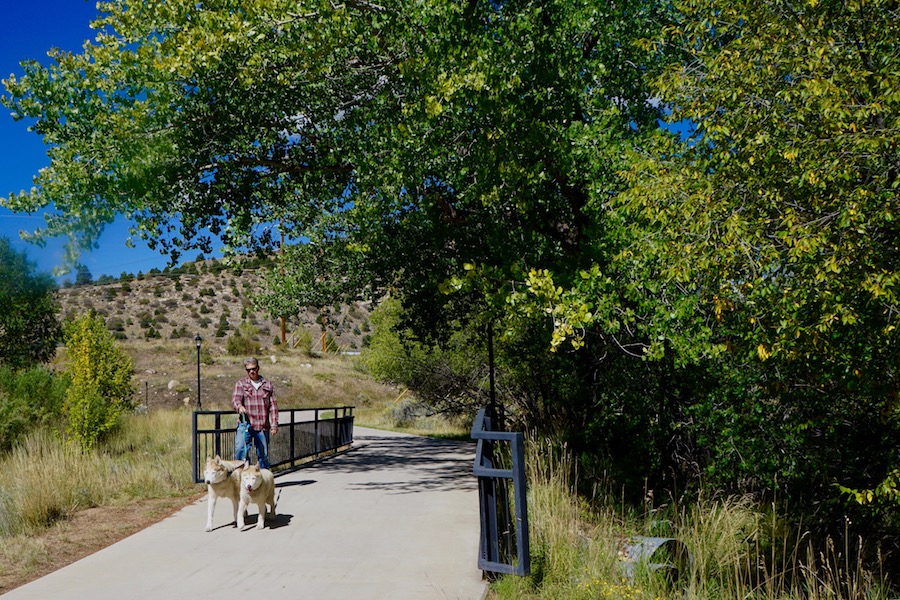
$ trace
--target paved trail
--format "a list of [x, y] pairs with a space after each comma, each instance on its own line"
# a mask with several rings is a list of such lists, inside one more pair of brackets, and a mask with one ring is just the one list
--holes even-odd
[[206, 499], [191, 505], [159, 523], [78, 562], [3, 595], [4, 600], [89, 598], [93, 600], [213, 598], [217, 600], [278, 599], [428, 600], [433, 599], [480, 600], [486, 591], [477, 566], [478, 532], [477, 484], [472, 472], [475, 445], [365, 429], [355, 427], [353, 451], [276, 478], [277, 514], [262, 531], [255, 530], [256, 508], [252, 507], [244, 531], [231, 527], [231, 502], [220, 499], [215, 515], [213, 532], [205, 533]]

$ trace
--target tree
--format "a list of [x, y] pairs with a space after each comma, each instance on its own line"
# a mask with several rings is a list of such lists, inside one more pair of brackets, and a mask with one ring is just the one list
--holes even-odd
[[0, 238], [0, 362], [13, 368], [17, 369], [49, 361], [54, 356], [57, 343], [62, 335], [57, 316], [59, 308], [55, 298], [57, 287], [50, 274], [36, 272], [36, 264], [28, 260], [26, 254], [16, 251], [7, 238]]
[[98, 37], [80, 55], [58, 54], [50, 68], [26, 62], [24, 77], [7, 79], [3, 102], [20, 118], [30, 117], [52, 151], [52, 165], [39, 175], [34, 189], [3, 200], [12, 209], [35, 209], [53, 203], [59, 212], [39, 234], [70, 233], [86, 248], [118, 211], [133, 217], [149, 243], [175, 253], [194, 246], [207, 251], [210, 241], [198, 233], [205, 226], [235, 248], [272, 242], [271, 222], [280, 222], [288, 236], [350, 235], [388, 285], [395, 285], [399, 271], [424, 298], [435, 294], [436, 283], [462, 271], [464, 263], [498, 265], [506, 271], [513, 260], [528, 266], [584, 265], [597, 246], [584, 243], [604, 222], [600, 204], [621, 186], [616, 176], [619, 145], [655, 126], [658, 109], [649, 103], [644, 76], [658, 68], [663, 52], [643, 51], [634, 43], [658, 27], [659, 11], [636, 1], [623, 2], [612, 14], [602, 14], [589, 2], [438, 4], [424, 6], [396, 1], [383, 5], [355, 2], [332, 6], [267, 0], [236, 9], [229, 2], [203, 4], [174, 0], [134, 9], [125, 2], [104, 2]]
[[664, 136], [635, 157], [627, 175], [632, 187], [615, 202], [626, 219], [633, 273], [646, 282], [650, 273], [663, 285], [684, 290], [678, 297], [699, 317], [690, 337], [684, 337], [684, 310], [671, 303], [673, 320], [661, 311], [638, 312], [636, 318], [659, 329], [658, 349], [668, 348], [691, 358], [709, 354], [722, 358], [724, 375], [714, 402], [698, 403], [696, 416], [706, 421], [702, 437], [731, 475], [752, 477], [766, 485], [779, 481], [822, 508], [834, 480], [871, 488], [885, 472], [896, 447], [900, 349], [897, 330], [900, 232], [897, 227], [900, 93], [899, 22], [894, 2], [811, 2], [796, 4], [703, 1], [676, 4], [681, 19], [658, 42], [678, 46], [687, 59], [657, 80], [656, 93], [671, 108], [670, 121], [685, 131]]
[[84, 285], [89, 284], [93, 281], [93, 277], [87, 266], [83, 264], [79, 263], [76, 266], [76, 272], [75, 285]]
[[269, 311], [272, 317], [286, 317], [299, 315], [304, 309], [312, 307], [320, 311], [321, 349], [326, 352], [326, 332], [334, 306], [356, 300], [362, 292], [365, 276], [360, 266], [358, 254], [348, 247], [346, 238], [333, 238], [289, 246], [279, 256], [279, 265], [264, 276], [262, 288], [253, 294], [254, 302]]
[[59, 210], [35, 236], [71, 233], [77, 250], [91, 247], [102, 230], [119, 212], [133, 217], [138, 224], [135, 233], [176, 259], [188, 248], [211, 253], [211, 239], [200, 232], [205, 228], [235, 248], [271, 243], [269, 224], [277, 215], [299, 232], [341, 200], [351, 175], [339, 133], [347, 133], [337, 118], [348, 114], [377, 88], [381, 69], [376, 41], [381, 11], [373, 5], [335, 7], [313, 3], [303, 9], [282, 0], [264, 0], [239, 9], [231, 2], [198, 3], [173, 0], [136, 9], [125, 1], [101, 3], [102, 14], [94, 24], [99, 36], [78, 55], [56, 52], [53, 66], [25, 63], [23, 76], [4, 81], [8, 92], [2, 99], [17, 118], [35, 118], [34, 129], [49, 147], [51, 166], [37, 176], [33, 190], [7, 196], [2, 203], [15, 211], [52, 204]]
[[66, 430], [72, 441], [83, 450], [89, 449], [116, 427], [122, 414], [134, 407], [133, 364], [128, 355], [118, 348], [103, 319], [89, 314], [78, 317], [65, 325], [65, 340], [69, 358], [68, 372], [71, 378], [71, 383], [66, 393], [64, 409], [68, 424]]
[[[406, 322], [425, 342], [452, 336], [455, 329], [496, 324], [498, 353], [539, 399], [522, 401], [579, 429], [600, 388], [596, 383], [605, 355], [627, 345], [601, 332], [587, 352], [569, 356], [546, 354], [556, 317], [518, 295], [530, 273], [552, 273], [557, 286], [571, 284], [595, 263], [606, 269], [623, 250], [622, 221], [609, 211], [610, 201], [623, 187], [624, 149], [642, 142], [655, 128], [661, 109], [652, 100], [646, 79], [670, 60], [666, 50], [639, 44], [667, 21], [666, 7], [627, 0], [606, 11], [587, 1], [429, 3], [302, 3], [268, 0], [240, 5], [173, 0], [134, 8], [125, 2], [104, 3], [98, 38], [79, 55], [59, 54], [51, 67], [27, 63], [24, 76], [7, 80], [4, 102], [18, 116], [32, 118], [52, 151], [52, 162], [31, 191], [4, 199], [10, 208], [35, 210], [52, 202], [65, 218], [51, 218], [47, 232], [70, 231], [86, 246], [118, 211], [134, 218], [148, 241], [176, 254], [192, 247], [210, 251], [202, 227], [223, 236], [233, 249], [272, 244], [275, 222], [290, 240], [305, 237], [342, 251], [343, 270], [321, 261], [313, 276], [287, 256], [282, 288], [273, 281], [265, 301], [274, 315], [290, 314], [315, 287], [310, 282], [340, 283], [361, 264], [371, 294], [388, 291], [403, 304]], [[609, 285], [608, 313], [622, 309], [614, 286]], [[546, 376], [573, 371], [571, 378]]]
[[[890, 4], [811, 2], [797, 9], [742, 1], [724, 7], [714, 1], [683, 5], [683, 25], [669, 29], [671, 43], [679, 43], [692, 60], [659, 80], [659, 94], [673, 105], [671, 120], [694, 123], [689, 139], [669, 138], [635, 168], [629, 207], [639, 228], [648, 226], [662, 234], [643, 248], [665, 268], [664, 278], [698, 282], [706, 312], [740, 330], [743, 351], [757, 358], [830, 363], [844, 372], [844, 385], [854, 380], [894, 396], [896, 340], [893, 323], [897, 294], [897, 233], [892, 207], [898, 201], [896, 116], [900, 98], [893, 90], [898, 82], [897, 33], [900, 29]], [[700, 17], [716, 14], [714, 23]]]

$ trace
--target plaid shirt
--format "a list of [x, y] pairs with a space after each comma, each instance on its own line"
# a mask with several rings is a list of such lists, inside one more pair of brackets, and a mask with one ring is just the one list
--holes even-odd
[[234, 410], [239, 412], [239, 408], [243, 404], [250, 421], [251, 428], [257, 431], [263, 431], [278, 427], [278, 412], [274, 388], [270, 381], [260, 376], [262, 384], [257, 391], [249, 377], [244, 377], [236, 382], [233, 394], [232, 402]]

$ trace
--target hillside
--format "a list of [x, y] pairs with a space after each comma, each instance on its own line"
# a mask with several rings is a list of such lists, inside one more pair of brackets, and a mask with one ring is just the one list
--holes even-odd
[[[350, 360], [362, 347], [369, 328], [370, 305], [366, 303], [331, 307], [327, 332], [330, 352], [321, 353], [321, 318], [318, 310], [310, 309], [285, 322], [286, 344], [281, 344], [281, 320], [253, 310], [249, 295], [262, 281], [263, 267], [246, 268], [239, 272], [225, 268], [218, 261], [199, 261], [175, 270], [134, 276], [123, 276], [113, 282], [76, 285], [59, 290], [61, 317], [66, 318], [91, 311], [105, 318], [107, 326], [134, 360], [141, 403], [149, 407], [196, 405], [198, 354], [194, 338], [201, 335], [201, 401], [204, 408], [226, 407], [235, 378], [243, 375], [242, 359], [249, 354], [257, 354], [262, 364], [262, 372], [277, 384], [280, 406], [328, 406], [329, 365], [341, 357]], [[361, 389], [357, 394], [363, 403], [370, 394]], [[229, 354], [229, 343], [242, 349]], [[258, 350], [243, 350], [249, 345], [258, 345]], [[244, 344], [234, 344], [237, 335]], [[364, 387], [362, 374], [358, 385]]]

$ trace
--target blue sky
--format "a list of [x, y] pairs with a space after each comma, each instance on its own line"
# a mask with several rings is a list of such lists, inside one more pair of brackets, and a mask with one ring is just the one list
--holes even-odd
[[[88, 23], [97, 15], [96, 0], [29, 0], [3, 3], [4, 32], [0, 39], [0, 79], [6, 79], [11, 74], [21, 75], [22, 71], [19, 62], [26, 59], [34, 59], [46, 64], [50, 61], [46, 52], [54, 47], [67, 51], [80, 52], [84, 41], [95, 36]], [[32, 187], [32, 177], [49, 162], [40, 136], [28, 131], [26, 121], [14, 122], [6, 108], [0, 106], [0, 197]], [[135, 241], [136, 248], [127, 248], [127, 224], [123, 219], [108, 227], [100, 239], [99, 248], [81, 256], [80, 262], [87, 266], [94, 278], [104, 274], [116, 277], [122, 273], [146, 272], [155, 267], [161, 269], [167, 264], [167, 258]], [[44, 248], [22, 241], [19, 236], [19, 230], [31, 230], [43, 226], [43, 218], [39, 215], [16, 214], [0, 206], [0, 237], [8, 237], [17, 249], [24, 250], [40, 271], [48, 272], [63, 263], [62, 240], [51, 242]]]

